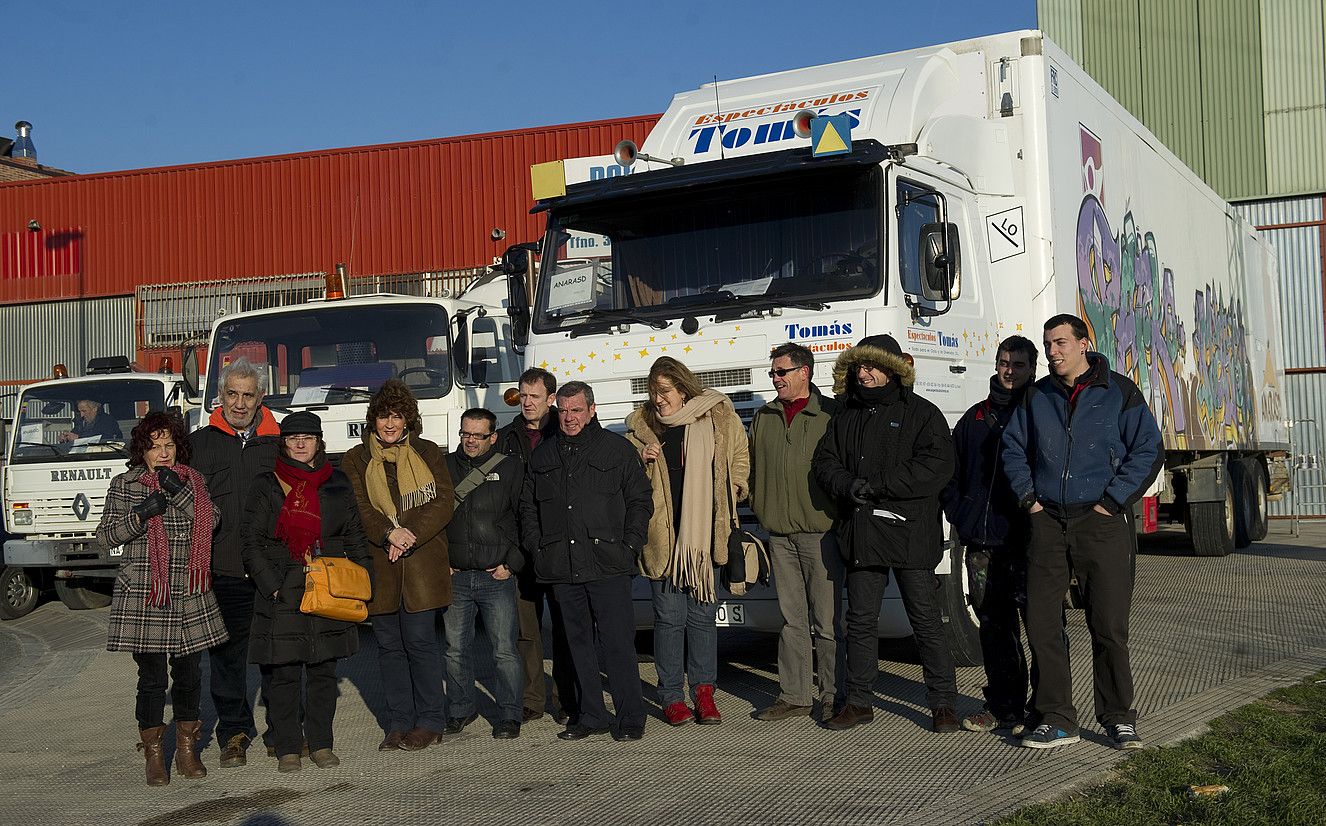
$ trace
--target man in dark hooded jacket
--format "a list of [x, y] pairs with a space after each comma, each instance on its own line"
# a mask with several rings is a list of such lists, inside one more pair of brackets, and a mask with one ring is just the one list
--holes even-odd
[[843, 730], [872, 721], [873, 684], [878, 672], [877, 628], [881, 602], [891, 569], [896, 578], [921, 657], [935, 732], [952, 732], [961, 729], [954, 707], [957, 693], [954, 662], [944, 634], [939, 584], [934, 572], [943, 554], [939, 496], [954, 472], [954, 444], [947, 424], [937, 406], [913, 392], [914, 370], [891, 335], [870, 336], [840, 355], [834, 366], [835, 394], [844, 395], [844, 409], [832, 419], [811, 463], [816, 480], [839, 503], [838, 535], [847, 566], [847, 704], [824, 725], [831, 730]]
[[980, 624], [980, 637], [986, 676], [985, 707], [962, 721], [963, 728], [973, 731], [1011, 730], [1020, 735], [1027, 710], [1028, 660], [1022, 644], [1019, 614], [1026, 611], [1026, 548], [1029, 520], [1008, 486], [1001, 465], [1001, 436], [1035, 372], [1038, 350], [1028, 338], [1012, 335], [999, 345], [988, 397], [970, 408], [953, 429], [958, 468], [943, 497], [945, 511], [966, 548], [966, 561], [975, 611]]

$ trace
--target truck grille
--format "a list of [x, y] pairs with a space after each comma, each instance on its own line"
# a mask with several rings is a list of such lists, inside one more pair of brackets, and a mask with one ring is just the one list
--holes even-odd
[[[708, 387], [719, 389], [726, 387], [735, 387], [748, 386], [751, 382], [751, 369], [725, 369], [721, 370], [700, 372], [695, 374], [702, 384]], [[631, 393], [635, 396], [642, 396], [648, 393], [648, 376], [631, 378]], [[747, 393], [747, 400], [751, 396]]]

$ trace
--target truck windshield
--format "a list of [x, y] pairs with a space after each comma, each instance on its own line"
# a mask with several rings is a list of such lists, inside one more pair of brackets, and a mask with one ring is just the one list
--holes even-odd
[[127, 455], [126, 444], [133, 428], [149, 411], [165, 409], [164, 387], [160, 381], [127, 378], [119, 380], [67, 381], [27, 388], [18, 401], [9, 460], [12, 464], [40, 463], [75, 460], [103, 460], [110, 456]]
[[616, 317], [649, 321], [730, 310], [743, 304], [766, 308], [873, 295], [881, 286], [879, 267], [882, 226], [880, 168], [873, 166], [802, 171], [744, 182], [731, 180], [568, 207], [551, 215], [535, 316], [535, 332], [549, 332]]
[[441, 306], [422, 303], [384, 303], [343, 306], [322, 305], [285, 312], [238, 317], [217, 327], [210, 355], [206, 396], [209, 409], [215, 406], [220, 392], [216, 383], [224, 366], [242, 357], [267, 374], [269, 391], [265, 403], [277, 407], [363, 403], [390, 378], [398, 378], [411, 386], [417, 399], [440, 398], [448, 393], [452, 384], [449, 355], [448, 314]]

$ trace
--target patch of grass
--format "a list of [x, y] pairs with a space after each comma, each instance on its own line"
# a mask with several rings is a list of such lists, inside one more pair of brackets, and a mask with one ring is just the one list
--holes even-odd
[[[1110, 781], [1057, 802], [1030, 806], [996, 822], [997, 826], [1125, 824], [1131, 826], [1154, 824], [1209, 824], [1213, 826], [1250, 826], [1254, 824], [1326, 824], [1326, 674], [1325, 670], [1294, 686], [1284, 688], [1211, 722], [1209, 732], [1170, 748], [1144, 750], [1116, 768]], [[1188, 786], [1222, 783], [1231, 791], [1215, 797], [1190, 798]]]

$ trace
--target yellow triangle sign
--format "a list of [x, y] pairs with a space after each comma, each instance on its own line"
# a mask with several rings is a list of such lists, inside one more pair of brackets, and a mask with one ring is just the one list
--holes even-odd
[[824, 130], [819, 141], [814, 150], [814, 154], [819, 154], [839, 152], [844, 152], [848, 151], [848, 147], [831, 122], [825, 124]]

